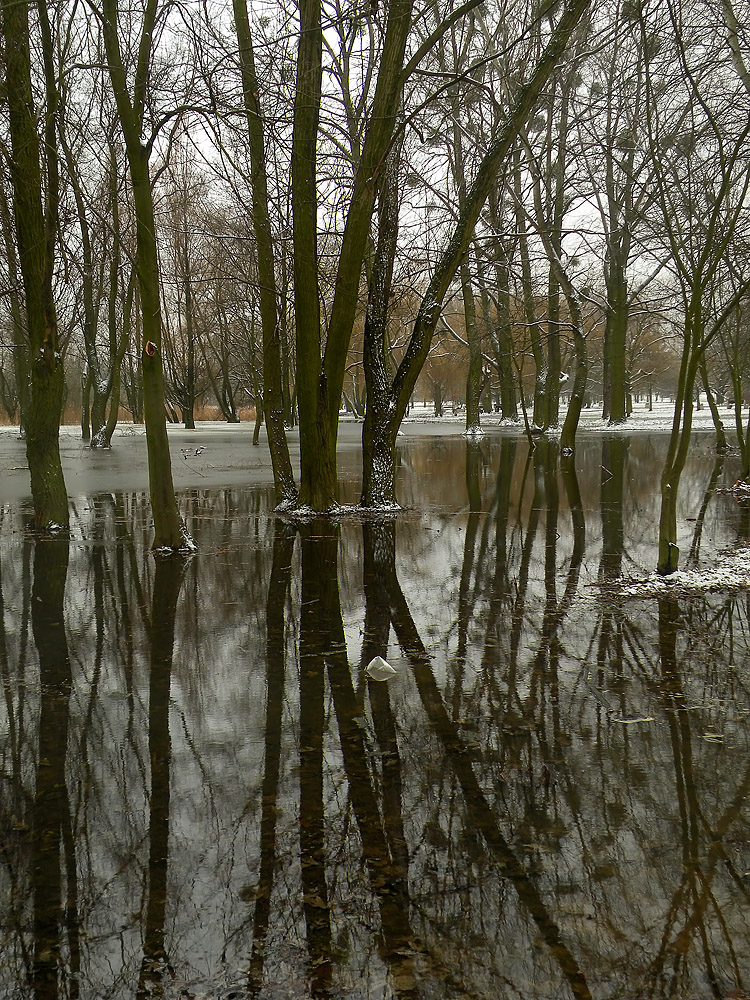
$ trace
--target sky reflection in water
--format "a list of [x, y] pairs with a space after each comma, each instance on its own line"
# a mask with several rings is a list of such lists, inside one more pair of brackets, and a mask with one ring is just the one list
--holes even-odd
[[[654, 568], [662, 437], [581, 441], [575, 475], [561, 475], [554, 446], [540, 448], [529, 461], [524, 443], [495, 435], [472, 447], [459, 439], [427, 438], [403, 445], [399, 494], [406, 511], [395, 520], [314, 521], [297, 529], [272, 516], [269, 491], [228, 489], [191, 493], [180, 500], [200, 553], [185, 566], [148, 556], [149, 514], [141, 494], [100, 495], [77, 501], [73, 541], [32, 543], [22, 534], [20, 511], [5, 510], [0, 528], [0, 659], [4, 696], [0, 710], [0, 995], [12, 997], [519, 997], [740, 997], [750, 990], [749, 658], [747, 593], [634, 601], [615, 598], [601, 583]], [[711, 437], [697, 438], [682, 487], [682, 562], [700, 567], [747, 538], [747, 513], [726, 495], [705, 499], [708, 486], [736, 478], [731, 462], [715, 468]], [[379, 654], [398, 670], [387, 684], [367, 679], [364, 667]]]

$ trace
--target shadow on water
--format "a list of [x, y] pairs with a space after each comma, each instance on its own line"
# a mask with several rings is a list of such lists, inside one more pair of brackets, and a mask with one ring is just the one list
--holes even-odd
[[[200, 553], [187, 566], [148, 555], [148, 512], [138, 495], [92, 497], [78, 506], [73, 541], [32, 542], [7, 515], [0, 527], [0, 850], [0, 993], [15, 997], [398, 998], [518, 997], [739, 998], [750, 988], [750, 821], [750, 611], [746, 591], [635, 600], [614, 596], [613, 580], [651, 567], [655, 496], [640, 484], [659, 463], [659, 443], [614, 438], [582, 447], [577, 468], [560, 462], [556, 442], [543, 442], [530, 456], [519, 440], [499, 437], [468, 444], [460, 439], [403, 451], [402, 470], [412, 507], [396, 519], [315, 520], [296, 527], [273, 517], [267, 491], [195, 491], [182, 504]], [[699, 455], [686, 481], [684, 535], [698, 565], [743, 536], [743, 512], [713, 494], [725, 471]], [[366, 666], [379, 655], [397, 671], [387, 683], [370, 678]]]

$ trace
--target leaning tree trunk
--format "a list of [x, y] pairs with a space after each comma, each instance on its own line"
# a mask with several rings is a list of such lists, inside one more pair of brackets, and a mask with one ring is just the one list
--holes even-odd
[[677, 503], [680, 479], [687, 457], [692, 427], [693, 393], [700, 358], [696, 346], [697, 336], [688, 317], [686, 328], [674, 415], [667, 456], [661, 478], [661, 502], [659, 528], [657, 573], [668, 576], [679, 568], [679, 548], [677, 544]]
[[[483, 158], [475, 178], [469, 190], [454, 231], [438, 261], [421, 303], [407, 348], [388, 391], [388, 404], [382, 411], [389, 424], [380, 431], [383, 441], [395, 443], [396, 436], [418, 378], [430, 349], [442, 306], [442, 302], [466, 252], [480, 214], [500, 169], [550, 74], [566, 47], [569, 39], [588, 6], [587, 0], [571, 0], [564, 10], [557, 25], [528, 82], [519, 94], [502, 127]], [[389, 464], [383, 463], [384, 472], [390, 469], [393, 478], [395, 463], [392, 456]], [[384, 488], [395, 498], [395, 485], [392, 479]]]
[[716, 449], [717, 453], [722, 454], [728, 450], [728, 446], [724, 426], [720, 416], [718, 408], [714, 394], [710, 387], [706, 360], [704, 352], [701, 359], [700, 369], [703, 385], [715, 430], [716, 434]]

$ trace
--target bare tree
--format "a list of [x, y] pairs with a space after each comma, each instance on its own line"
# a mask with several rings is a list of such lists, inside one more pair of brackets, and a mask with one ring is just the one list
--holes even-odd
[[[742, 273], [736, 262], [738, 254], [744, 254], [744, 241], [737, 240], [750, 186], [750, 116], [747, 112], [748, 93], [732, 71], [722, 31], [707, 32], [704, 25], [688, 22], [681, 7], [670, 3], [652, 14], [642, 13], [640, 25], [646, 66], [646, 122], [659, 210], [653, 238], [664, 242], [676, 292], [675, 310], [681, 329], [682, 346], [679, 378], [671, 436], [661, 480], [658, 571], [666, 575], [678, 569], [677, 500], [680, 479], [689, 448], [696, 381], [704, 353], [750, 288], [750, 277], [732, 281], [732, 276]], [[669, 89], [664, 86], [665, 75], [670, 81]]]

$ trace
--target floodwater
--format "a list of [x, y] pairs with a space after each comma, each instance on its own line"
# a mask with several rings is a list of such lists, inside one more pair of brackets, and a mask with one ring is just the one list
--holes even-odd
[[[101, 493], [75, 498], [72, 540], [34, 542], [23, 532], [23, 504], [5, 505], [0, 527], [0, 997], [29, 998], [457, 998], [733, 998], [750, 996], [750, 604], [746, 590], [625, 600], [611, 581], [650, 573], [655, 565], [659, 475], [666, 437], [582, 439], [573, 476], [560, 474], [555, 445], [542, 445], [529, 460], [524, 442], [497, 433], [473, 447], [460, 438], [422, 437], [401, 445], [400, 498], [406, 509], [395, 519], [316, 520], [296, 527], [274, 516], [267, 486], [191, 489], [180, 494], [181, 507], [200, 551], [186, 563], [149, 555], [149, 512], [142, 492]], [[748, 510], [712, 488], [737, 478], [732, 459], [716, 466], [710, 434], [696, 437], [681, 489], [681, 564], [701, 570], [746, 541]], [[364, 668], [378, 654], [396, 669], [389, 681], [370, 680]], [[354, 462], [342, 494], [355, 501]]]

